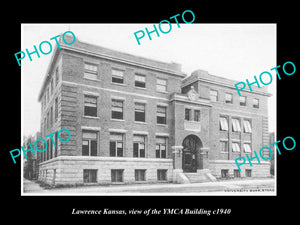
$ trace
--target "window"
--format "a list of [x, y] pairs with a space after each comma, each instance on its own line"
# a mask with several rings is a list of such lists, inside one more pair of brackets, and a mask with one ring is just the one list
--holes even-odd
[[[50, 149], [48, 150], [50, 150], [49, 155], [49, 159], [52, 159], [53, 157], [53, 145], [50, 145]], [[49, 146], [49, 145], [48, 144], [48, 146]], [[31, 152], [30, 151], [30, 153], [31, 153]]]
[[228, 152], [228, 141], [220, 141], [220, 146], [221, 152]]
[[133, 140], [133, 157], [139, 157], [144, 158], [145, 156], [145, 136], [141, 135], [134, 135]]
[[241, 130], [240, 124], [240, 120], [235, 118], [232, 118], [232, 131], [235, 132], [240, 132]]
[[41, 109], [43, 115], [44, 109], [44, 101], [42, 99], [41, 104]]
[[50, 95], [54, 94], [53, 93], [54, 83], [52, 78], [50, 84], [50, 88], [51, 94]]
[[210, 90], [210, 100], [214, 102], [217, 102], [218, 100], [218, 92], [214, 90]]
[[135, 121], [144, 122], [145, 122], [145, 104], [141, 103], [135, 103]]
[[224, 178], [228, 177], [229, 173], [229, 170], [227, 169], [221, 169], [221, 177]]
[[58, 96], [55, 100], [55, 121], [57, 121], [58, 117]]
[[157, 124], [166, 124], [166, 114], [167, 108], [163, 106], [157, 106]]
[[49, 96], [47, 95], [49, 95], [48, 91], [48, 87], [46, 90], [46, 96], [45, 94], [46, 98], [45, 96], [46, 102], [46, 106], [49, 100]]
[[249, 143], [244, 143], [243, 146], [244, 148], [244, 152], [250, 153], [251, 151], [251, 144]]
[[97, 79], [98, 71], [98, 66], [93, 64], [87, 63], [85, 63], [84, 66], [84, 78], [96, 80]]
[[112, 119], [123, 119], [123, 102], [122, 100], [118, 100], [112, 99]]
[[240, 152], [240, 143], [238, 142], [232, 142], [232, 152]]
[[190, 121], [191, 119], [191, 109], [186, 108], [185, 111], [185, 120]]
[[248, 120], [244, 119], [243, 122], [244, 132], [247, 133], [251, 133], [252, 131], [251, 123], [250, 120]]
[[117, 169], [112, 169], [111, 172], [111, 181], [114, 182], [123, 182], [123, 170]]
[[145, 181], [145, 176], [146, 170], [135, 170], [135, 181]]
[[200, 120], [200, 110], [194, 110], [194, 121], [195, 121], [199, 122]]
[[262, 158], [267, 158], [265, 159], [270, 158], [270, 154], [271, 154], [269, 150], [263, 149], [262, 152]]
[[244, 96], [240, 96], [240, 105], [242, 106], [246, 106], [246, 97]]
[[50, 92], [50, 87], [48, 87], [48, 102], [50, 102], [51, 93]]
[[53, 106], [51, 106], [50, 111], [50, 129], [53, 125]]
[[220, 130], [224, 131], [228, 131], [228, 121], [227, 117], [220, 117], [219, 123], [220, 125]]
[[253, 101], [253, 107], [255, 108], [259, 108], [259, 99], [254, 98]]
[[97, 156], [97, 133], [95, 132], [83, 131], [82, 150], [82, 155], [85, 156]]
[[167, 80], [159, 78], [157, 78], [156, 90], [160, 92], [166, 92], [167, 90]]
[[163, 169], [159, 169], [158, 171], [157, 169], [157, 180], [160, 181], [166, 181], [167, 179], [167, 170]]
[[166, 158], [167, 140], [167, 138], [165, 137], [156, 137], [156, 158]]
[[47, 130], [50, 129], [50, 119], [49, 112], [48, 110], [47, 117]]
[[137, 75], [136, 73], [135, 78], [135, 87], [136, 87], [146, 88], [146, 84], [145, 80], [146, 82], [146, 77], [142, 75]]
[[123, 136], [125, 135], [116, 133], [111, 133], [110, 136], [110, 156], [123, 157], [124, 143]]
[[124, 82], [124, 71], [120, 70], [112, 69], [112, 82], [114, 83], [118, 83], [123, 84]]
[[241, 175], [240, 176], [240, 171], [238, 169], [234, 169], [234, 177], [240, 177]]
[[46, 135], [47, 125], [46, 116], [44, 119], [44, 137]]
[[97, 117], [97, 97], [93, 96], [84, 96], [84, 116], [88, 116]]
[[[54, 157], [57, 157], [58, 155], [58, 144], [55, 145], [55, 150]], [[58, 132], [55, 132], [55, 143], [58, 143]]]
[[232, 103], [232, 94], [230, 93], [226, 93], [225, 96], [225, 103]]
[[245, 169], [245, 176], [247, 177], [251, 177], [252, 176], [251, 171], [252, 173], [251, 169]]
[[97, 181], [97, 170], [95, 169], [84, 169], [83, 172], [83, 179], [84, 183], [96, 183]]
[[[50, 151], [46, 151], [46, 160], [49, 160], [50, 158]], [[47, 141], [47, 146], [51, 146], [49, 144], [49, 138]]]
[[55, 85], [57, 86], [59, 81], [59, 77], [58, 66], [55, 71]]

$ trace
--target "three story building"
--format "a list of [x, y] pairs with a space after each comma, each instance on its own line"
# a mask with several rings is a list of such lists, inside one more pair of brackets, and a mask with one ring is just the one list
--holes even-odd
[[[235, 81], [211, 75], [199, 69], [188, 76], [181, 71], [181, 65], [174, 63], [167, 63], [128, 54], [82, 42], [77, 39], [75, 43], [67, 45], [60, 40], [60, 49], [55, 48], [38, 99], [41, 103], [41, 137], [56, 132], [54, 136], [55, 147], [48, 138], [48, 149], [39, 155], [39, 179], [53, 185], [92, 183], [109, 184], [113, 183], [176, 182], [182, 183], [208, 181], [220, 177], [233, 176], [264, 177], [270, 174], [270, 163], [266, 161], [259, 163], [253, 160], [252, 167], [248, 164], [243, 165], [243, 170], [239, 172], [233, 159], [250, 154], [268, 144], [267, 91], [263, 88], [253, 87], [254, 91], [245, 90], [243, 96], [239, 97], [234, 87]], [[57, 142], [57, 131], [66, 127], [72, 134], [69, 142]]]

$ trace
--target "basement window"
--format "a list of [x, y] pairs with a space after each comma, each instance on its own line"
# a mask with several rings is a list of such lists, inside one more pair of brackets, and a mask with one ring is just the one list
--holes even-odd
[[95, 169], [84, 169], [83, 172], [83, 179], [84, 183], [97, 183], [97, 170]]
[[111, 182], [115, 183], [118, 182], [123, 182], [123, 170], [121, 169], [112, 169], [111, 172]]

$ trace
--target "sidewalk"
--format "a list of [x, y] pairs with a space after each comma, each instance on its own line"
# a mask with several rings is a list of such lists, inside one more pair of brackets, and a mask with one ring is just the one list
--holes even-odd
[[66, 188], [62, 188], [44, 189], [39, 187], [39, 185], [31, 181], [26, 180], [24, 183], [24, 193], [28, 192], [32, 193], [37, 192], [35, 193], [50, 194], [50, 195], [57, 194], [92, 194], [98, 195], [105, 194], [123, 194], [127, 195], [134, 194], [156, 194], [156, 193], [161, 195], [166, 194], [172, 194], [181, 193], [190, 194], [188, 193], [196, 194], [207, 193], [213, 195], [217, 193], [219, 194], [226, 193], [234, 194], [233, 192], [240, 190], [245, 190], [246, 193], [253, 189], [260, 190], [266, 193], [274, 193], [271, 191], [265, 191], [275, 189], [275, 179], [267, 178], [269, 179], [260, 179], [238, 180], [221, 181], [202, 183], [180, 184], [169, 183], [151, 184], [140, 184], [120, 185], [116, 185], [100, 186], [102, 185], [85, 186]]
[[35, 192], [35, 193], [44, 191], [44, 189], [40, 187], [41, 186], [33, 181], [29, 180], [25, 178], [23, 178], [23, 192], [26, 193], [31, 192]]

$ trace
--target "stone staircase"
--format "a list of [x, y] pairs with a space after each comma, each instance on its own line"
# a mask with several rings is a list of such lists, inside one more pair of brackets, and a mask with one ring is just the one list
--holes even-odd
[[207, 182], [216, 181], [216, 178], [212, 175], [208, 169], [202, 169], [204, 170], [199, 170], [195, 173], [184, 173], [184, 174], [189, 181], [189, 183], [198, 183]]

